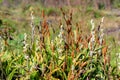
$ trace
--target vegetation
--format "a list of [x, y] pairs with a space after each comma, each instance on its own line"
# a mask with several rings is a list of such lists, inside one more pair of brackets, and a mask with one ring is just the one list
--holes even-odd
[[[33, 4], [27, 5], [20, 7], [14, 8], [14, 7], [7, 9], [4, 7], [1, 8], [0, 15], [0, 71], [0, 80], [18, 80], [16, 79], [24, 80], [61, 80], [94, 80], [98, 79], [103, 80], [120, 80], [120, 67], [119, 63], [120, 59], [119, 54], [120, 56], [120, 51], [117, 39], [111, 36], [106, 35], [104, 25], [108, 25], [114, 21], [119, 22], [119, 19], [114, 16], [110, 17], [109, 15], [105, 13], [104, 9], [104, 5], [100, 4], [100, 10], [95, 10], [92, 6], [88, 7], [83, 11], [82, 6], [73, 8], [65, 6], [59, 9], [57, 8], [47, 7], [47, 8], [42, 6], [37, 3]], [[106, 22], [108, 18], [108, 23]]]

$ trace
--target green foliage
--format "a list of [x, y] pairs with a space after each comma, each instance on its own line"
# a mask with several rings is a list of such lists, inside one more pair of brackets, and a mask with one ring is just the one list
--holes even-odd
[[8, 75], [7, 80], [12, 80], [14, 76], [16, 69], [12, 69], [14, 70]]
[[93, 12], [94, 11], [93, 7], [87, 7], [86, 12], [87, 13]]
[[30, 80], [38, 80], [40, 75], [39, 76], [39, 72], [37, 71], [33, 71], [35, 72], [32, 72], [30, 76]]
[[105, 9], [105, 6], [102, 2], [100, 5], [99, 3], [99, 8], [100, 10]]
[[98, 10], [94, 10], [94, 8], [92, 7], [87, 7], [86, 12], [87, 14], [92, 15], [96, 18], [98, 18], [102, 17], [102, 13]]
[[116, 8], [120, 8], [120, 1], [119, 0], [115, 0], [112, 2], [114, 7]]
[[98, 18], [102, 17], [101, 13], [99, 11], [95, 11], [94, 13], [94, 17], [97, 18]]
[[[54, 30], [49, 31], [52, 27], [45, 23], [41, 25], [40, 24], [40, 20], [42, 24], [41, 18], [35, 18], [34, 23], [33, 25], [42, 27], [42, 30], [37, 30], [34, 34], [34, 41], [35, 42], [31, 43], [31, 37], [28, 33], [25, 40], [25, 36], [22, 32], [13, 35], [14, 39], [13, 40], [7, 39], [8, 45], [4, 44], [4, 39], [2, 43], [3, 43], [3, 48], [5, 45], [6, 49], [4, 50], [1, 49], [0, 57], [0, 61], [2, 65], [0, 65], [0, 72], [6, 77], [2, 77], [4, 79], [12, 80], [14, 79], [29, 80], [27, 79], [34, 80], [39, 80], [37, 79], [43, 80], [47, 80], [49, 79], [54, 80], [58, 79], [63, 80], [84, 80], [88, 79], [90, 80], [94, 80], [98, 79], [103, 80], [110, 79], [108, 78], [112, 77], [112, 79], [117, 79], [117, 78], [113, 76], [117, 76], [120, 77], [119, 73], [117, 70], [117, 65], [112, 65], [112, 63], [111, 59], [109, 64], [109, 62], [104, 62], [106, 56], [112, 57], [107, 53], [112, 51], [108, 50], [107, 48], [108, 52], [101, 52], [103, 54], [99, 55], [99, 51], [103, 51], [103, 50], [106, 45], [101, 45], [95, 41], [95, 45], [93, 50], [93, 54], [94, 55], [90, 56], [91, 50], [89, 44], [90, 43], [89, 36], [91, 40], [90, 33], [87, 36], [89, 37], [85, 37], [73, 22], [74, 22], [74, 20], [72, 21], [65, 19], [65, 22], [60, 22], [65, 26], [60, 30], [55, 30], [55, 32], [51, 31]], [[16, 23], [8, 19], [4, 19], [3, 22], [7, 24], [7, 28], [9, 26], [15, 29], [15, 31], [11, 31], [11, 34], [15, 32], [16, 32]], [[94, 17], [97, 18], [101, 17], [101, 15], [99, 12], [95, 11], [91, 8], [87, 8], [89, 9], [85, 12], [92, 12], [94, 13]], [[48, 15], [55, 11], [53, 10], [46, 9]], [[73, 32], [74, 31], [78, 32], [79, 33], [75, 35], [79, 37], [75, 41], [75, 36]], [[74, 25], [75, 27], [74, 29], [70, 27], [72, 25], [68, 24], [71, 22], [73, 27]], [[54, 36], [57, 35], [56, 31], [61, 33], [58, 36]], [[78, 25], [78, 28], [81, 29], [81, 26]], [[66, 13], [62, 13], [65, 14], [62, 16], [66, 15]], [[1, 77], [1, 75], [0, 74], [0, 79]], [[69, 18], [69, 16], [66, 17]], [[95, 36], [98, 37], [98, 35]], [[53, 38], [50, 37], [53, 36]], [[63, 30], [63, 34], [62, 31], [62, 30]]]

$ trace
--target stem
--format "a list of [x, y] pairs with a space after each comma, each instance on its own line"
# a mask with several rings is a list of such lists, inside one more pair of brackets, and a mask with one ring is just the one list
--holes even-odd
[[33, 46], [34, 38], [34, 32], [35, 26], [34, 25], [34, 21], [33, 10], [31, 13], [31, 33], [32, 31], [31, 38], [31, 43]]

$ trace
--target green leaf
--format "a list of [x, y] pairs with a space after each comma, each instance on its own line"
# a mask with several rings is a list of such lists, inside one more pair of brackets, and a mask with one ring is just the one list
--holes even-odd
[[69, 71], [72, 64], [72, 57], [68, 57], [67, 64], [67, 70]]
[[87, 70], [88, 71], [84, 74], [83, 78], [84, 80], [87, 76], [88, 77], [89, 74], [95, 71], [95, 68], [91, 68], [93, 69]]
[[32, 72], [32, 74], [30, 76], [30, 80], [38, 80], [39, 78], [39, 72], [37, 71], [36, 71]]
[[6, 68], [6, 72], [8, 75], [12, 67], [12, 64], [15, 63], [16, 60], [20, 59], [21, 55], [15, 58], [11, 61], [9, 61], [9, 63]]
[[67, 80], [67, 76], [65, 72], [63, 71], [64, 80]]
[[8, 75], [7, 80], [12, 80], [13, 77], [17, 69], [16, 67], [14, 70], [13, 68], [13, 71]]
[[36, 25], [40, 25], [39, 24], [41, 20], [39, 17], [36, 17], [34, 21], [35, 26]]
[[20, 40], [23, 40], [24, 38], [24, 34], [19, 34], [18, 36]]
[[61, 66], [62, 66], [63, 61], [64, 63], [65, 57], [66, 56], [61, 56], [60, 58], [59, 56], [58, 65]]
[[36, 47], [36, 43], [34, 42], [32, 46], [32, 55], [35, 56]]
[[9, 54], [7, 50], [2, 56], [1, 59], [1, 61], [7, 61], [11, 60], [11, 57], [10, 52]]
[[50, 74], [51, 75], [57, 71], [61, 70], [59, 69], [61, 68], [57, 68], [53, 70]]

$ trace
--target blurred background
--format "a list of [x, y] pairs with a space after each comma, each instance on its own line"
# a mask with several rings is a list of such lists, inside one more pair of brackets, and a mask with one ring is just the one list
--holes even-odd
[[107, 9], [119, 8], [120, 6], [120, 0], [0, 0], [1, 2], [1, 6], [8, 7], [12, 7], [10, 6], [14, 7], [12, 6], [16, 7], [14, 6], [21, 6], [19, 5], [24, 6], [25, 6], [29, 4], [30, 5], [31, 4], [38, 3], [47, 7], [55, 7], [70, 6], [70, 7], [77, 6], [81, 6], [85, 8], [87, 7], [91, 7], [91, 6], [95, 8], [96, 9], [104, 9], [102, 8]]
[[[117, 41], [118, 43], [120, 39], [119, 30], [120, 32], [120, 0], [0, 0], [0, 18], [2, 21], [4, 25], [2, 26], [9, 26], [15, 28], [17, 28], [18, 32], [22, 32], [20, 31], [26, 32], [26, 29], [28, 29], [27, 33], [28, 32], [29, 32], [30, 20], [30, 9], [31, 7], [34, 11], [34, 15], [36, 19], [36, 22], [42, 21], [41, 14], [42, 16], [42, 11], [44, 10], [46, 16], [48, 21], [50, 21], [52, 24], [52, 26], [56, 26], [58, 25], [60, 20], [62, 21], [61, 13], [60, 8], [63, 8], [66, 13], [67, 14], [71, 12], [73, 13], [73, 18], [74, 22], [72, 23], [80, 22], [80, 24], [84, 27], [82, 28], [86, 31], [85, 33], [89, 32], [89, 23], [91, 19], [94, 19], [96, 24], [95, 23], [96, 27], [99, 23], [102, 17], [105, 17], [104, 26], [103, 26], [105, 34], [108, 36], [115, 38]], [[57, 20], [58, 24], [56, 22]], [[18, 29], [19, 28], [21, 29]]]
[[22, 5], [20, 6], [25, 6], [29, 4], [29, 5], [33, 4], [38, 3], [46, 7], [57, 7], [68, 6], [72, 7], [77, 6], [81, 6], [85, 8], [88, 7], [94, 7], [96, 9], [108, 9], [119, 8], [120, 6], [120, 0], [0, 0], [1, 2], [1, 6], [8, 7], [16, 7]]

